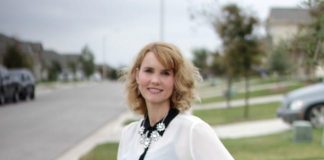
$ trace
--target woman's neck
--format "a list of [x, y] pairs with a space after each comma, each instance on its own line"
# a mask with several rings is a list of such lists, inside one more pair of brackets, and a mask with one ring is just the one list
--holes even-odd
[[168, 113], [170, 108], [170, 104], [168, 102], [167, 104], [157, 105], [147, 104], [147, 108], [149, 120], [151, 126], [153, 126], [159, 121], [165, 117]]

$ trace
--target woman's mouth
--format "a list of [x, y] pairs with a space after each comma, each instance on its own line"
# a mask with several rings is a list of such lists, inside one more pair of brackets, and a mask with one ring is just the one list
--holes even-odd
[[153, 94], [157, 94], [163, 91], [162, 89], [154, 88], [148, 88], [148, 91]]

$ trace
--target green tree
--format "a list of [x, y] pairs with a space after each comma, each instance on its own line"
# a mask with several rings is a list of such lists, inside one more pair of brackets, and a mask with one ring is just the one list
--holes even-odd
[[117, 69], [113, 68], [111, 68], [109, 72], [109, 73], [108, 77], [112, 80], [116, 80], [120, 77], [118, 77], [118, 73]]
[[3, 58], [4, 62], [4, 66], [5, 66], [8, 68], [27, 68], [31, 70], [33, 69], [33, 61], [32, 57], [28, 54], [22, 53], [17, 43], [16, 44], [7, 46], [7, 48], [6, 53], [5, 53]]
[[225, 69], [223, 60], [225, 58], [222, 56], [217, 52], [211, 55], [212, 57], [212, 61], [209, 67], [209, 73], [214, 75], [217, 76], [223, 76], [225, 73]]
[[[310, 58], [307, 55], [308, 49], [307, 44], [308, 46], [311, 37], [305, 34], [301, 34], [299, 31], [290, 41], [286, 42], [288, 51], [287, 53], [295, 63], [292, 64], [292, 69], [298, 77], [300, 71], [309, 70], [309, 65], [307, 65], [309, 61]], [[275, 47], [273, 51], [279, 50], [279, 51], [283, 49], [282, 46], [284, 42], [280, 42], [280, 45], [275, 46]]]
[[270, 55], [268, 63], [269, 67], [269, 70], [277, 74], [279, 78], [280, 77], [281, 77], [289, 72], [291, 67], [291, 63], [289, 58], [289, 54], [287, 54], [289, 50], [287, 44], [283, 43], [285, 42], [280, 42], [278, 46], [276, 46]]
[[324, 1], [322, 0], [309, 0], [305, 2], [309, 8], [309, 10], [310, 14], [313, 19], [313, 20], [309, 27], [310, 31], [309, 34], [314, 38], [313, 45], [314, 45], [313, 52], [311, 52], [314, 62], [318, 57], [324, 58], [324, 52], [323, 48], [324, 38]]
[[208, 51], [205, 49], [195, 49], [193, 52], [193, 64], [200, 69], [200, 73], [201, 72], [203, 77], [206, 78], [206, 77], [208, 73], [208, 66], [207, 62], [208, 56]]
[[224, 48], [224, 59], [228, 82], [227, 97], [228, 106], [229, 105], [232, 82], [233, 78], [243, 76], [245, 81], [245, 106], [244, 117], [248, 118], [249, 110], [249, 81], [250, 75], [253, 70], [252, 67], [260, 64], [261, 57], [263, 52], [262, 52], [259, 41], [253, 33], [254, 29], [258, 24], [258, 20], [255, 16], [246, 15], [236, 4], [230, 4], [222, 8], [223, 13], [222, 15], [222, 19], [218, 19], [213, 23], [215, 30], [222, 39]]
[[82, 49], [81, 54], [80, 60], [82, 67], [83, 71], [86, 77], [88, 78], [94, 73], [95, 69], [94, 56], [92, 52], [89, 48], [90, 47], [86, 46]]
[[62, 72], [62, 68], [60, 63], [57, 61], [52, 61], [50, 68], [49, 66], [48, 80], [51, 81], [56, 81], [58, 79], [58, 75]]
[[292, 54], [296, 56], [300, 56], [304, 58], [303, 68], [305, 68], [305, 72], [309, 78], [313, 79], [314, 75], [315, 67], [320, 63], [318, 62], [323, 61], [324, 57], [324, 5], [324, 1], [320, 0], [306, 0], [303, 4], [304, 7], [309, 10], [309, 13], [311, 17], [311, 24], [305, 24], [300, 32], [291, 40], [291, 44], [290, 46]]
[[77, 67], [77, 63], [76, 63], [72, 61], [71, 61], [69, 62], [68, 63], [69, 69], [72, 71], [74, 80], [76, 80], [76, 75]]

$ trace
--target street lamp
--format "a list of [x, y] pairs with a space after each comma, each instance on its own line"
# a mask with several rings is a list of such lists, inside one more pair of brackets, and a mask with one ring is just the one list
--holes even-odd
[[160, 0], [160, 41], [163, 41], [164, 39], [164, 0]]
[[106, 71], [107, 73], [106, 69], [107, 69], [105, 65], [105, 47], [106, 39], [106, 35], [104, 35], [103, 38], [103, 47], [102, 45], [103, 49], [103, 50], [102, 54], [103, 53], [102, 57], [103, 55], [102, 59], [103, 57], [102, 66], [102, 79], [104, 80], [106, 77]]

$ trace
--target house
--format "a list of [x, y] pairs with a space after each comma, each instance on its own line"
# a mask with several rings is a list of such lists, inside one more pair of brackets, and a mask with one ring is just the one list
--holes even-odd
[[[308, 25], [312, 22], [312, 18], [309, 13], [309, 9], [295, 8], [272, 8], [268, 17], [267, 22], [266, 29], [268, 33], [270, 40], [270, 46], [272, 47], [278, 45], [282, 41], [284, 42], [292, 38], [298, 34], [303, 32], [305, 27], [304, 26]], [[323, 62], [318, 62], [318, 65], [314, 71], [315, 77], [320, 78], [324, 78], [324, 71]], [[292, 58], [297, 67], [298, 66], [302, 66], [305, 60], [304, 55], [299, 55], [297, 54]], [[296, 69], [299, 77], [305, 77], [306, 73], [305, 68], [299, 67]]]
[[42, 62], [42, 58], [43, 48], [42, 44], [37, 42], [29, 42], [18, 40], [18, 39], [6, 36], [7, 35], [0, 34], [0, 64], [3, 64], [3, 58], [5, 54], [7, 51], [7, 47], [13, 45], [17, 45], [18, 49], [23, 53], [25, 54], [29, 54], [32, 59], [33, 59], [33, 70], [32, 68], [35, 77], [37, 80], [41, 79], [42, 66], [43, 66]]
[[[47, 71], [51, 68], [54, 62], [59, 64], [61, 68], [62, 69], [60, 74], [59, 75], [59, 80], [69, 81], [72, 80], [80, 80], [84, 79], [84, 75], [82, 71], [81, 64], [79, 60], [81, 58], [79, 53], [59, 54], [58, 52], [51, 50], [45, 50], [43, 54], [44, 67], [48, 68], [47, 69]], [[45, 72], [43, 77], [47, 77], [49, 73]]]
[[17, 45], [21, 53], [28, 54], [32, 57], [33, 61], [33, 68], [32, 70], [37, 81], [38, 80], [48, 80], [48, 73], [50, 68], [54, 62], [58, 62], [61, 68], [62, 72], [59, 76], [61, 80], [69, 80], [74, 79], [80, 80], [84, 78], [84, 74], [83, 74], [80, 62], [79, 62], [81, 53], [77, 53], [61, 54], [55, 51], [51, 50], [45, 50], [42, 44], [37, 42], [30, 42], [21, 40], [1, 34], [0, 35], [0, 64], [3, 64], [3, 58], [7, 51], [7, 47], [11, 45]]
[[300, 31], [302, 30], [302, 27], [310, 23], [311, 22], [311, 18], [307, 9], [297, 8], [272, 8], [270, 11], [269, 18], [268, 16], [267, 22], [266, 29], [269, 35], [272, 40], [272, 44], [275, 45], [279, 43], [282, 39], [284, 41], [293, 37]]

